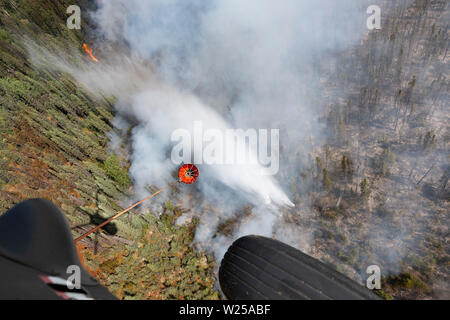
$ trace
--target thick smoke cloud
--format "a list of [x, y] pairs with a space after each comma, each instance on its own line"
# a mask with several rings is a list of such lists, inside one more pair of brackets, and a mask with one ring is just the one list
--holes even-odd
[[[111, 0], [102, 2], [100, 8], [91, 14], [101, 28], [96, 46], [104, 51], [99, 63], [86, 68], [75, 67], [30, 42], [28, 47], [36, 64], [44, 64], [70, 73], [94, 92], [117, 96], [118, 124], [124, 128], [123, 118], [131, 118], [139, 123], [132, 129], [131, 164], [130, 172], [138, 195], [148, 195], [145, 185], [164, 185], [173, 180], [172, 172], [178, 167], [170, 160], [170, 152], [174, 144], [170, 139], [174, 129], [183, 128], [193, 131], [194, 121], [202, 121], [204, 127], [223, 130], [230, 128], [280, 129], [280, 159], [287, 159], [290, 153], [307, 157], [310, 145], [302, 142], [312, 140], [319, 141], [323, 131], [317, 119], [328, 103], [321, 95], [321, 84], [326, 72], [334, 68], [333, 54], [356, 44], [366, 31], [366, 11], [369, 1], [353, 0], [286, 1], [252, 0], [245, 1], [225, 0], [203, 1], [189, 0]], [[201, 176], [196, 186], [202, 196], [194, 198], [186, 197], [183, 204], [201, 217], [196, 233], [196, 240], [216, 253], [216, 257], [220, 259], [227, 245], [238, 236], [251, 233], [277, 237], [293, 245], [298, 244], [305, 250], [308, 236], [293, 229], [280, 228], [279, 213], [293, 205], [285, 191], [288, 183], [282, 180], [299, 167], [282, 161], [279, 174], [275, 176], [261, 176], [242, 166], [200, 165]], [[215, 235], [217, 225], [240, 210], [246, 204], [253, 208], [252, 216], [243, 219], [231, 238]], [[111, 148], [115, 149], [120, 143], [117, 136], [112, 135]], [[180, 219], [180, 223], [191, 217], [185, 216]]]
[[[170, 159], [171, 132], [180, 127], [192, 130], [193, 121], [200, 120], [206, 127], [219, 129], [234, 128], [280, 129], [282, 152], [299, 151], [308, 152], [308, 147], [299, 148], [299, 143], [307, 137], [322, 135], [317, 119], [326, 102], [321, 99], [321, 67], [333, 64], [332, 54], [354, 44], [367, 30], [365, 25], [367, 2], [353, 0], [285, 1], [251, 0], [247, 1], [225, 0], [205, 1], [189, 0], [113, 0], [105, 1], [93, 15], [103, 31], [102, 37], [109, 41], [126, 42], [134, 56], [153, 62], [153, 67], [146, 70], [135, 70], [139, 80], [134, 79], [129, 69], [121, 74], [116, 65], [113, 75], [105, 76], [124, 85], [110, 84], [119, 99], [117, 107], [122, 114], [134, 116], [140, 123], [132, 132], [131, 174], [134, 178], [136, 190], [143, 192], [146, 184], [165, 185], [171, 178], [170, 173], [176, 168]], [[207, 201], [217, 203], [223, 216], [230, 216], [239, 204], [249, 203], [254, 206], [254, 217], [246, 220], [234, 236], [249, 233], [272, 235], [278, 206], [290, 206], [291, 202], [274, 177], [256, 175], [242, 167], [202, 166], [198, 187]], [[203, 213], [196, 239], [201, 242], [211, 239], [218, 221], [213, 213]], [[79, 75], [86, 81], [98, 78], [100, 73]], [[219, 248], [230, 239], [216, 238], [215, 245]], [[292, 170], [281, 165], [281, 171]], [[101, 90], [111, 89], [107, 83]]]

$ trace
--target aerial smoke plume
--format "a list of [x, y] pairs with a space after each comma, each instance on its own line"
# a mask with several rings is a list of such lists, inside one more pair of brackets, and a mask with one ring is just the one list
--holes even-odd
[[[148, 184], [164, 185], [171, 178], [170, 174], [176, 166], [170, 161], [171, 134], [177, 127], [192, 130], [193, 122], [199, 120], [208, 127], [223, 130], [229, 128], [280, 129], [281, 153], [288, 153], [292, 150], [299, 151], [299, 145], [309, 137], [317, 137], [322, 134], [316, 118], [327, 102], [321, 100], [321, 67], [333, 64], [332, 53], [352, 45], [365, 32], [366, 4], [356, 0], [338, 1], [324, 0], [311, 2], [289, 1], [243, 1], [225, 0], [207, 1], [113, 0], [104, 2], [93, 15], [102, 30], [102, 41], [127, 43], [136, 60], [151, 62], [152, 68], [141, 63], [135, 70], [136, 78], [128, 67], [108, 67], [103, 73], [97, 70], [79, 75], [86, 82], [103, 76], [112, 80], [103, 83], [102, 89], [114, 94], [120, 99], [117, 108], [122, 115], [132, 115], [140, 123], [132, 131], [131, 173], [138, 193]], [[292, 202], [282, 189], [288, 184], [273, 177], [254, 174], [239, 166], [202, 166], [199, 187], [206, 202], [217, 204], [222, 215], [229, 216], [241, 205], [248, 203], [254, 207], [253, 215], [242, 224], [236, 234], [255, 233], [270, 235], [280, 206], [291, 206]], [[201, 242], [211, 239], [218, 221], [215, 211], [202, 214], [201, 224], [197, 232], [197, 240]], [[282, 162], [279, 169], [287, 173], [292, 169]], [[306, 144], [301, 150], [306, 155], [309, 149]], [[215, 238], [217, 242], [229, 240]]]
[[[290, 152], [306, 159], [312, 140], [319, 141], [323, 134], [317, 118], [328, 103], [321, 96], [321, 85], [325, 71], [334, 67], [333, 53], [349, 48], [367, 32], [366, 23], [368, 1], [353, 0], [337, 1], [327, 0], [311, 1], [225, 0], [204, 1], [194, 0], [105, 0], [92, 15], [99, 27], [98, 41], [93, 46], [105, 50], [97, 63], [88, 69], [79, 69], [46, 53], [46, 59], [50, 64], [70, 73], [94, 92], [114, 95], [118, 99], [116, 107], [120, 117], [135, 119], [138, 124], [132, 130], [131, 176], [138, 194], [146, 194], [145, 185], [163, 186], [173, 180], [172, 173], [177, 166], [170, 160], [170, 152], [174, 144], [170, 136], [178, 127], [193, 131], [194, 121], [201, 121], [205, 128], [224, 130], [231, 128], [280, 129], [280, 159], [286, 159]], [[299, 166], [280, 161], [280, 174], [273, 176], [261, 176], [242, 166], [200, 165], [201, 176], [196, 186], [203, 195], [195, 201], [185, 200], [187, 206], [200, 209], [192, 213], [202, 216], [195, 236], [198, 242], [212, 246], [218, 259], [232, 239], [215, 236], [216, 226], [247, 204], [253, 208], [252, 214], [241, 221], [232, 238], [248, 233], [256, 233], [268, 236], [276, 235], [273, 228], [277, 221], [280, 210], [286, 210], [293, 205], [285, 191], [288, 184], [284, 179]], [[286, 241], [292, 244], [304, 243], [306, 239], [292, 239], [305, 236], [292, 231], [279, 234]], [[30, 51], [43, 50], [29, 44]], [[118, 144], [115, 136], [112, 148]]]

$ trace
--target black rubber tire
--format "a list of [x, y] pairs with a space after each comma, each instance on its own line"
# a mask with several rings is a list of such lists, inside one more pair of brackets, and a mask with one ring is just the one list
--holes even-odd
[[349, 278], [319, 261], [284, 243], [271, 239], [259, 236], [245, 236], [235, 241], [226, 253], [219, 269], [219, 279], [222, 291], [228, 299], [239, 300], [259, 300], [263, 299], [278, 300], [286, 299], [305, 300], [313, 299], [322, 300], [377, 300], [378, 296]]

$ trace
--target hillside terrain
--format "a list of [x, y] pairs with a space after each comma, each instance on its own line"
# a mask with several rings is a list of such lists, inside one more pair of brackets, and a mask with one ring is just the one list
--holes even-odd
[[[129, 165], [126, 159], [108, 151], [107, 133], [113, 130], [113, 109], [114, 97], [95, 98], [67, 74], [39, 69], [33, 66], [26, 47], [26, 39], [31, 39], [43, 47], [64, 54], [66, 59], [77, 60], [83, 50], [83, 42], [89, 42], [88, 34], [91, 29], [88, 16], [84, 17], [83, 32], [66, 29], [66, 8], [73, 3], [69, 1], [44, 1], [7, 0], [0, 3], [0, 126], [1, 133], [0, 148], [0, 212], [4, 212], [20, 201], [31, 198], [47, 198], [62, 209], [77, 236], [122, 210], [122, 199], [128, 204], [133, 193], [127, 171]], [[214, 281], [211, 275], [212, 263], [206, 255], [190, 248], [195, 223], [179, 228], [173, 226], [173, 221], [182, 211], [167, 202], [159, 220], [150, 212], [140, 215], [130, 215], [108, 225], [91, 239], [78, 246], [88, 268], [119, 298], [218, 298], [213, 288]], [[90, 8], [90, 1], [79, 1], [81, 7]], [[73, 62], [80, 64], [92, 63], [86, 55], [85, 60]], [[78, 48], [78, 54], [72, 58], [70, 48]]]
[[[383, 2], [383, 29], [370, 31], [360, 42], [343, 51], [329, 53], [337, 62], [318, 61], [316, 68], [324, 91], [315, 103], [326, 106], [320, 120], [324, 128], [325, 143], [309, 136], [298, 143], [310, 147], [310, 154], [302, 154], [303, 147], [283, 154], [279, 177], [297, 207], [282, 209], [282, 218], [274, 228], [278, 230], [290, 230], [302, 236], [290, 244], [327, 263], [364, 285], [368, 265], [380, 265], [383, 277], [382, 290], [376, 290], [385, 299], [410, 299], [450, 298], [449, 199], [449, 81], [448, 77], [449, 9], [446, 0], [387, 1]], [[88, 65], [93, 62], [83, 50], [83, 43], [93, 43], [96, 27], [88, 15], [83, 16], [83, 30], [68, 30], [66, 8], [74, 2], [66, 0], [50, 1], [2, 0], [0, 6], [0, 213], [25, 199], [39, 197], [49, 199], [63, 210], [76, 237], [128, 206], [135, 197], [132, 179], [128, 176], [130, 147], [126, 144], [130, 130], [121, 131], [114, 126], [116, 97], [93, 95], [69, 74], [36, 67], [26, 45], [28, 39], [48, 50], [56, 52], [75, 65]], [[215, 204], [204, 200], [202, 208], [184, 208], [189, 201], [181, 198], [178, 188], [173, 188], [157, 213], [145, 208], [118, 219], [78, 245], [80, 255], [88, 270], [121, 299], [219, 299], [215, 273], [217, 265], [211, 255], [193, 243], [197, 226], [203, 210], [216, 211]], [[252, 207], [244, 206], [234, 217], [219, 224], [216, 233], [230, 237], [236, 227], [251, 214]], [[187, 211], [194, 217], [181, 226], [175, 222]], [[111, 148], [111, 134], [122, 137], [119, 148]], [[76, 1], [81, 7], [94, 10], [95, 2]], [[149, 182], [149, 193], [159, 188]]]

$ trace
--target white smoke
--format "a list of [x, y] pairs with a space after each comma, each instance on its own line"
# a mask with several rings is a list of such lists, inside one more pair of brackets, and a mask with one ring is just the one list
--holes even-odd
[[[174, 179], [171, 174], [176, 167], [170, 159], [171, 133], [178, 128], [192, 129], [193, 122], [199, 120], [208, 127], [216, 129], [239, 128], [280, 129], [282, 152], [308, 153], [308, 147], [300, 144], [308, 137], [321, 135], [317, 118], [327, 103], [321, 96], [321, 67], [333, 64], [332, 54], [353, 44], [366, 32], [366, 9], [369, 1], [355, 0], [280, 1], [260, 0], [215, 0], [211, 1], [189, 0], [104, 0], [93, 15], [102, 33], [95, 46], [105, 48], [105, 58], [88, 70], [79, 70], [63, 62], [56, 63], [93, 91], [116, 95], [118, 99], [116, 107], [121, 116], [135, 118], [139, 123], [132, 131], [131, 175], [138, 193], [144, 193], [146, 184], [163, 186]], [[220, 219], [214, 215], [218, 213], [229, 218], [239, 206], [248, 203], [254, 207], [253, 215], [242, 223], [231, 239], [216, 236], [212, 245], [219, 259], [227, 244], [238, 236], [250, 233], [272, 236], [281, 233], [273, 230], [279, 208], [293, 205], [282, 187], [287, 185], [286, 181], [277, 181], [278, 177], [262, 176], [239, 166], [201, 166], [197, 187], [206, 201], [216, 205], [216, 211], [202, 212], [195, 240], [205, 243], [212, 239]], [[301, 236], [292, 231], [282, 239], [291, 243], [300, 243], [286, 238]], [[128, 43], [126, 49], [117, 49], [124, 42]], [[288, 171], [284, 163], [280, 163], [280, 170]]]
[[[174, 166], [167, 155], [171, 132], [178, 128], [192, 129], [193, 121], [200, 120], [215, 129], [236, 128], [279, 128], [284, 152], [298, 151], [300, 142], [307, 136], [316, 136], [321, 133], [317, 118], [325, 103], [320, 96], [320, 68], [326, 60], [333, 64], [330, 54], [354, 44], [367, 30], [365, 25], [367, 2], [352, 0], [341, 1], [323, 0], [316, 1], [222, 0], [209, 1], [189, 0], [113, 0], [104, 2], [94, 16], [108, 41], [126, 41], [134, 53], [153, 62], [158, 80], [148, 80], [119, 106], [121, 112], [132, 113], [141, 124], [133, 130], [133, 148], [131, 173], [139, 191], [148, 183], [164, 184]], [[223, 215], [229, 216], [236, 207], [234, 203], [222, 204], [219, 200], [234, 198], [227, 189], [236, 192], [255, 207], [254, 218], [246, 220], [233, 237], [251, 232], [271, 236], [274, 232], [276, 206], [266, 204], [271, 202], [277, 205], [293, 205], [273, 177], [257, 175], [238, 166], [230, 168], [203, 166], [198, 186], [208, 200], [219, 204]], [[196, 238], [200, 242], [211, 239], [219, 220], [211, 213], [202, 215]], [[227, 240], [215, 238], [218, 249]], [[302, 151], [308, 153], [307, 146]]]
[[[171, 87], [152, 84], [146, 90], [135, 96], [131, 103], [132, 112], [142, 124], [133, 131], [133, 149], [131, 173], [135, 179], [138, 190], [150, 181], [162, 182], [170, 180], [172, 170], [177, 167], [167, 155], [166, 148], [171, 145], [170, 139], [172, 132], [178, 128], [185, 128], [192, 132], [192, 124], [197, 120], [201, 121], [210, 128], [224, 130], [230, 126], [218, 113], [204, 104], [193, 95], [181, 92]], [[202, 177], [198, 180], [200, 184], [210, 181], [206, 177], [214, 177], [229, 187], [247, 193], [250, 200], [256, 204], [265, 199], [280, 205], [292, 205], [286, 195], [282, 192], [273, 178], [246, 171], [243, 166], [230, 166], [225, 170], [220, 166], [203, 167]]]
[[[168, 157], [171, 133], [178, 128], [192, 129], [193, 122], [199, 120], [211, 128], [279, 128], [284, 152], [299, 151], [299, 142], [310, 136], [321, 135], [317, 118], [325, 103], [320, 96], [320, 68], [326, 59], [333, 63], [330, 54], [354, 43], [367, 31], [365, 25], [367, 7], [363, 1], [350, 0], [342, 1], [321, 0], [316, 2], [252, 0], [245, 1], [227, 0], [204, 1], [156, 0], [111, 0], [103, 3], [94, 16], [109, 41], [126, 41], [135, 55], [153, 62], [155, 72], [151, 77], [143, 76], [134, 90], [122, 90], [129, 87], [129, 71], [123, 73], [124, 84], [115, 92], [121, 101], [118, 105], [119, 112], [133, 115], [141, 124], [133, 129], [132, 164], [130, 171], [139, 192], [148, 183], [164, 185], [175, 167]], [[240, 225], [233, 238], [243, 234], [254, 233], [270, 236], [274, 234], [277, 207], [266, 203], [271, 202], [276, 205], [293, 205], [274, 177], [260, 176], [235, 165], [230, 168], [202, 166], [198, 187], [209, 202], [217, 203], [223, 216], [231, 216], [237, 207], [235, 193], [254, 206], [253, 216]], [[202, 214], [195, 238], [200, 242], [206, 242], [214, 236], [216, 226], [219, 222], [214, 211]], [[218, 259], [232, 239], [217, 237], [213, 245]], [[290, 243], [300, 243], [296, 239]], [[308, 153], [305, 146], [302, 151]], [[228, 203], [220, 200], [229, 199]]]

